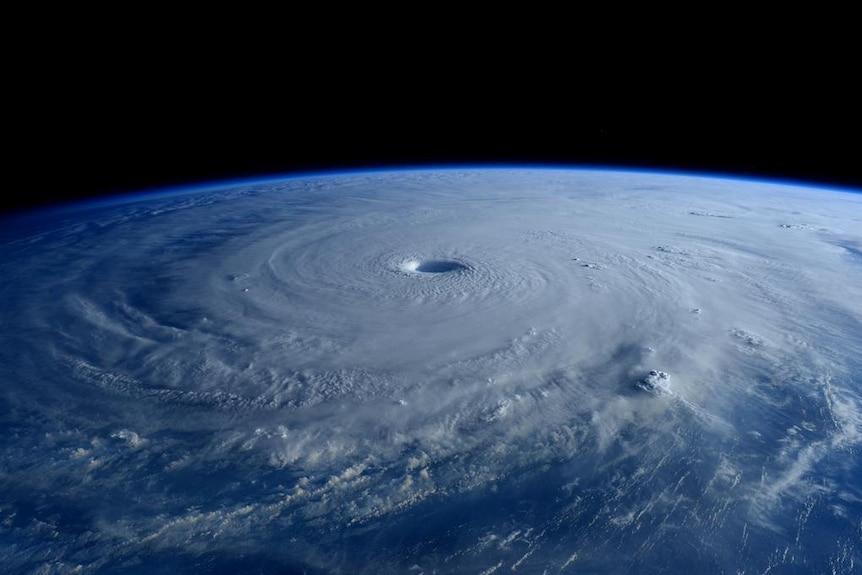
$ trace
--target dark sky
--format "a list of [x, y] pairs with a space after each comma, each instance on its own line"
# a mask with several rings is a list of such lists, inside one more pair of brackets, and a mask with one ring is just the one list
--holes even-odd
[[378, 60], [366, 50], [350, 60], [350, 51], [339, 53], [338, 65], [305, 57], [299, 45], [284, 49], [284, 60], [269, 58], [264, 66], [254, 65], [246, 52], [239, 61], [228, 48], [184, 49], [180, 57], [165, 48], [154, 58], [142, 36], [120, 59], [112, 58], [112, 44], [103, 39], [89, 47], [78, 38], [53, 55], [49, 66], [39, 69], [35, 82], [17, 81], [19, 100], [9, 113], [14, 129], [5, 132], [7, 174], [15, 184], [5, 191], [0, 209], [10, 210], [78, 199], [219, 180], [311, 171], [445, 164], [521, 164], [596, 165], [690, 171], [784, 179], [862, 188], [861, 117], [851, 93], [833, 99], [830, 90], [840, 95], [840, 88], [823, 85], [816, 100], [787, 100], [785, 85], [761, 94], [754, 87], [744, 84], [722, 93], [667, 90], [674, 98], [636, 81], [600, 85], [601, 81], [576, 81], [563, 69], [529, 75], [508, 69], [509, 61], [461, 63], [455, 71], [430, 62], [412, 61], [408, 70], [391, 58]]
[[110, 102], [102, 110], [93, 102], [67, 110], [39, 135], [27, 141], [20, 177], [30, 182], [7, 195], [5, 207], [30, 205], [215, 180], [307, 171], [422, 165], [492, 163], [599, 165], [724, 173], [862, 187], [862, 156], [855, 142], [859, 134], [842, 133], [836, 126], [797, 121], [785, 125], [749, 119], [725, 122], [698, 119], [655, 121], [615, 117], [611, 114], [552, 114], [546, 110], [507, 117], [488, 109], [436, 110], [426, 102], [397, 106], [292, 101], [288, 94], [279, 108], [272, 100], [258, 104], [249, 96], [235, 103], [236, 108], [224, 109], [231, 102], [162, 101], [157, 106], [137, 99], [126, 107]]

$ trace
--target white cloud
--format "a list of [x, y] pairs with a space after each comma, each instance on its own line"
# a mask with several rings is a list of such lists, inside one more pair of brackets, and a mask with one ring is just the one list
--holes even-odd
[[[858, 390], [862, 281], [857, 257], [859, 197], [770, 185], [659, 175], [558, 171], [481, 173], [468, 171], [290, 181], [168, 202], [157, 209], [129, 206], [89, 223], [70, 223], [10, 249], [2, 261], [8, 296], [0, 322], [11, 333], [37, 334], [41, 343], [0, 350], [7, 400], [29, 418], [7, 440], [3, 481], [17, 493], [58, 493], [72, 505], [104, 505], [87, 513], [120, 520], [101, 520], [94, 555], [119, 541], [128, 555], [180, 546], [200, 553], [266, 545], [286, 534], [302, 540], [289, 550], [312, 565], [325, 541], [349, 527], [395, 525], [418, 509], [436, 519], [470, 497], [505, 510], [474, 519], [452, 553], [487, 574], [503, 568], [540, 572], [539, 564], [562, 570], [592, 560], [583, 539], [602, 552], [612, 544], [647, 555], [665, 544], [677, 553], [690, 551], [674, 537], [706, 525], [715, 548], [745, 532], [749, 547], [771, 540], [763, 533], [817, 498], [836, 517], [852, 517], [859, 504], [842, 484], [862, 440], [862, 404]], [[634, 386], [653, 368], [673, 374], [665, 393], [653, 397]], [[517, 489], [537, 476], [546, 481], [538, 510]], [[411, 563], [431, 572], [438, 556], [417, 544]], [[604, 540], [565, 527], [578, 524], [605, 529]], [[538, 548], [527, 532], [560, 539]], [[493, 546], [472, 543], [494, 531]], [[128, 510], [110, 507], [122, 499], [135, 502]], [[520, 526], [522, 515], [544, 524]]]

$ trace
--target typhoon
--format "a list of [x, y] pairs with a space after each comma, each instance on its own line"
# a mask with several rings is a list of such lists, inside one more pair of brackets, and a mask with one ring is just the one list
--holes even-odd
[[862, 555], [862, 193], [778, 183], [677, 174], [564, 169], [473, 168], [327, 174], [214, 185], [60, 208], [0, 222], [0, 431], [0, 560], [6, 573], [302, 573], [312, 574], [673, 573], [859, 573]]

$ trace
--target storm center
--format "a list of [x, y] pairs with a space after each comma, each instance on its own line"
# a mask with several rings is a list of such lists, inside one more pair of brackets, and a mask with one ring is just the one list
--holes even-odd
[[409, 271], [430, 274], [438, 274], [456, 272], [468, 268], [464, 264], [453, 260], [413, 260], [406, 263], [403, 267]]

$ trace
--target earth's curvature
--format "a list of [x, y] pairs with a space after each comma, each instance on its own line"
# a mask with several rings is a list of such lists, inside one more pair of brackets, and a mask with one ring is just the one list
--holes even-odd
[[6, 573], [409, 573], [578, 573], [859, 573], [862, 547], [862, 193], [785, 184], [658, 173], [516, 168], [423, 170], [321, 175], [219, 186], [45, 212], [18, 226], [6, 221], [0, 260], [0, 559]]

